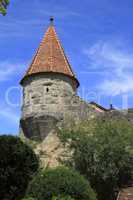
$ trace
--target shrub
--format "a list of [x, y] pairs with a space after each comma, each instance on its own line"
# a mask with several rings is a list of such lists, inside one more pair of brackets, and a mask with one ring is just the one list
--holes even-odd
[[55, 169], [48, 169], [44, 171], [39, 173], [31, 182], [29, 185], [27, 193], [27, 196], [33, 197], [39, 199], [37, 200], [42, 200], [46, 199], [47, 200], [51, 200], [53, 196], [69, 196], [75, 199], [76, 200], [96, 200], [96, 198], [95, 194], [91, 188], [90, 189], [89, 183], [85, 180], [83, 176], [82, 176], [77, 172], [71, 169], [70, 169], [63, 167], [59, 167]]
[[[71, 198], [72, 197], [67, 196], [65, 197], [54, 197], [50, 200], [75, 200]], [[30, 197], [22, 199], [23, 200], [37, 200], [37, 199]]]
[[30, 197], [22, 199], [23, 200], [37, 200], [37, 199]]
[[67, 196], [65, 197], [53, 197], [52, 200], [75, 200], [72, 198]]
[[133, 124], [123, 117], [107, 116], [105, 116], [84, 122], [79, 125], [73, 127], [68, 130], [60, 130], [59, 135], [63, 143], [69, 143], [70, 148], [73, 149], [73, 154], [71, 158], [67, 164], [72, 165], [82, 174], [88, 179], [92, 187], [94, 188], [98, 195], [98, 200], [112, 200], [116, 199], [116, 191], [122, 186], [128, 184], [128, 182], [132, 181], [133, 173]]
[[11, 136], [0, 136], [0, 199], [16, 200], [20, 200], [24, 195], [28, 184], [31, 179], [33, 174], [35, 173], [38, 168], [38, 160], [35, 155], [31, 148], [30, 148], [22, 142], [19, 138]]

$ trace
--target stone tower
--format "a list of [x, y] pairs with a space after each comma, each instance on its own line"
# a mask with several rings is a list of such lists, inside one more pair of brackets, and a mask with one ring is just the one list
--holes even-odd
[[79, 83], [73, 72], [56, 33], [53, 23], [53, 18], [50, 19], [51, 23], [36, 53], [30, 66], [22, 80], [20, 82], [23, 88], [23, 97], [22, 116], [20, 121], [22, 130], [23, 130], [24, 134], [27, 138], [38, 139], [43, 140], [54, 128], [59, 121], [63, 120], [64, 114], [68, 112], [71, 102], [73, 98], [76, 94]]

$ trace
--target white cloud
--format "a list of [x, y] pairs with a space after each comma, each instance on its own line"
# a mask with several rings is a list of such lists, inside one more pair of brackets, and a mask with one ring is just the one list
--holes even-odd
[[10, 108], [6, 106], [0, 106], [0, 118], [7, 120], [10, 122], [16, 124], [14, 125], [19, 125], [19, 118], [20, 118], [18, 114], [14, 111], [16, 110]]
[[123, 78], [125, 77], [121, 78], [115, 78], [114, 76], [114, 79], [110, 80], [105, 79], [102, 84], [101, 83], [98, 87], [98, 91], [99, 89], [103, 94], [107, 95], [111, 95], [113, 96], [126, 93], [132, 93], [133, 91], [133, 78], [130, 76], [126, 76], [128, 77]]
[[[133, 92], [133, 53], [130, 53], [126, 51], [122, 44], [113, 43], [105, 42], [98, 42], [98, 43], [94, 45], [89, 49], [84, 51], [84, 52], [88, 57], [91, 64], [91, 66], [89, 66], [90, 69], [95, 71], [97, 73], [101, 74], [103, 78], [103, 81], [97, 87], [98, 90], [102, 93], [106, 95], [117, 95], [121, 93], [126, 93]], [[87, 69], [88, 71], [89, 73], [89, 69]]]
[[0, 64], [0, 82], [3, 81], [5, 81], [11, 79], [12, 76], [16, 75], [22, 71], [23, 69], [24, 71], [24, 69], [26, 65], [25, 65], [21, 63], [14, 63], [6, 61], [1, 61]]

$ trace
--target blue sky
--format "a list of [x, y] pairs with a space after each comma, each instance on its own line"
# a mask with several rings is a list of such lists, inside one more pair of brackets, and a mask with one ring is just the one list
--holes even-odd
[[55, 17], [55, 24], [57, 32], [72, 66], [77, 75], [81, 85], [78, 92], [81, 97], [89, 101], [95, 101], [106, 107], [108, 107], [111, 101], [116, 108], [133, 107], [133, 30], [132, 26], [133, 16], [133, 0], [85, 0], [81, 1], [77, 0], [68, 1], [64, 0], [22, 0], [12, 0], [8, 9], [8, 14], [4, 17], [0, 15], [0, 99], [0, 133], [10, 133], [17, 134], [19, 129], [19, 124], [21, 104], [21, 90], [19, 83], [33, 56], [49, 24], [49, 18], [51, 15]]

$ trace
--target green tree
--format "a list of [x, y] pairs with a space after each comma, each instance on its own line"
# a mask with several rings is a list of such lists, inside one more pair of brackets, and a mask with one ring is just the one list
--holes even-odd
[[59, 200], [59, 197], [70, 196], [70, 197], [75, 199], [76, 200], [96, 200], [96, 196], [89, 184], [84, 178], [84, 177], [74, 170], [66, 168], [67, 167], [59, 167], [55, 169], [48, 169], [44, 171], [39, 173], [31, 182], [29, 185], [26, 197], [30, 196], [29, 197], [37, 198], [38, 200], [42, 200], [46, 199], [47, 200], [51, 200], [53, 196], [58, 197]]
[[126, 118], [118, 116], [114, 117], [106, 115], [104, 116], [93, 120], [89, 120], [83, 123], [76, 125], [68, 130], [60, 130], [59, 135], [63, 143], [69, 143], [70, 147], [74, 152], [71, 159], [66, 164], [72, 165], [82, 174], [86, 176], [86, 177], [90, 182], [91, 186], [95, 189], [98, 195], [98, 200], [114, 200], [116, 192], [121, 186], [126, 184], [132, 180], [133, 174], [133, 126]]
[[27, 186], [33, 175], [37, 170], [38, 168], [38, 160], [35, 154], [30, 147], [23, 143], [19, 138], [11, 136], [0, 136], [0, 199], [3, 200], [7, 199], [10, 200], [20, 200], [24, 195], [27, 188]]
[[6, 10], [9, 3], [9, 0], [0, 0], [0, 14], [6, 15], [4, 14], [6, 14]]

